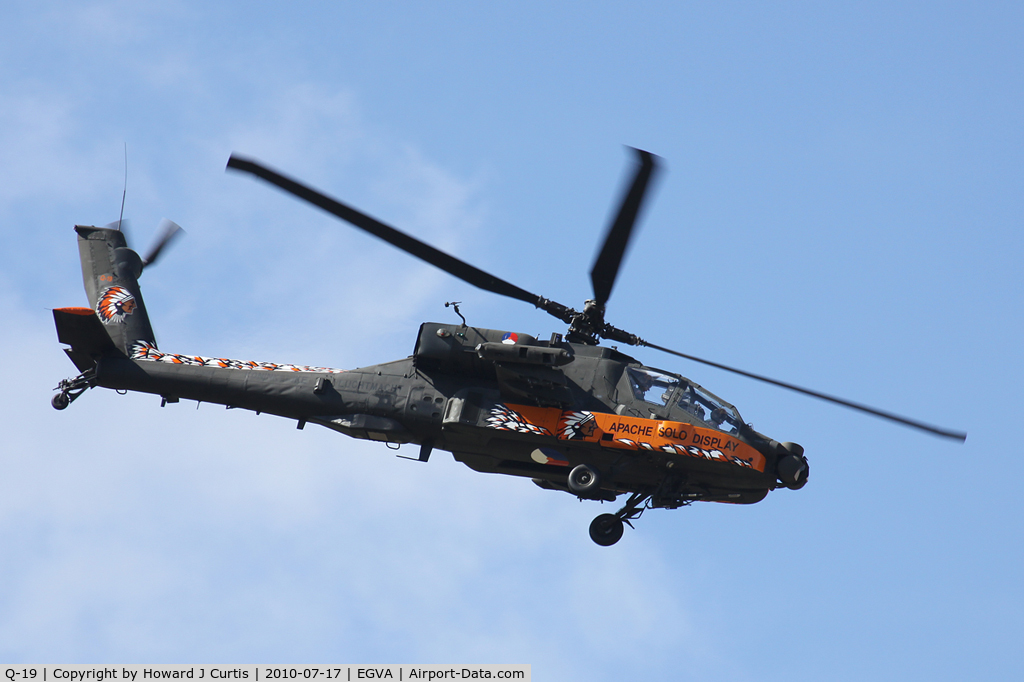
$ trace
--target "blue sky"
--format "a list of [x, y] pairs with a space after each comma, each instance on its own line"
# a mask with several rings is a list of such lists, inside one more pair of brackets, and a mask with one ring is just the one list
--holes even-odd
[[[1015, 3], [653, 3], [631, 8], [621, 3], [245, 3], [11, 2], [0, 8], [0, 312], [0, 346], [7, 361], [0, 398], [0, 662], [523, 662], [538, 680], [706, 680], [1017, 679], [1024, 664], [1019, 448], [1008, 442], [1022, 414], [1021, 302], [1024, 13]], [[537, 488], [527, 481], [476, 474], [439, 452], [426, 466], [402, 460], [383, 447], [269, 417], [184, 403], [160, 409], [159, 398], [91, 390], [64, 413], [49, 407], [52, 386], [75, 371], [57, 342], [49, 308], [85, 304], [72, 225], [111, 223], [119, 210], [128, 147], [127, 215], [134, 245], [144, 250], [165, 216], [189, 232], [141, 281], [161, 348], [171, 351], [352, 368], [409, 355], [420, 321], [455, 319], [443, 301], [459, 300], [471, 324], [547, 336], [561, 324], [523, 304], [476, 291], [247, 177], [223, 172], [233, 150], [260, 159], [531, 291], [576, 306], [590, 294], [588, 271], [630, 162], [624, 144], [657, 152], [665, 164], [609, 305], [609, 320], [654, 342], [969, 432], [967, 444], [956, 444], [645, 350], [639, 360], [687, 375], [730, 401], [761, 432], [806, 446], [812, 479], [801, 492], [777, 491], [753, 507], [708, 504], [650, 513], [612, 549], [591, 544], [585, 528], [601, 506]]]

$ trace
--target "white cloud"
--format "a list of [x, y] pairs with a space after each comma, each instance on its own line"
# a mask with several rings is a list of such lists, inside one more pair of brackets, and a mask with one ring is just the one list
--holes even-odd
[[72, 202], [97, 193], [111, 178], [95, 171], [102, 166], [98, 162], [96, 145], [82, 142], [79, 135], [82, 128], [81, 113], [74, 104], [51, 92], [8, 92], [0, 95], [0, 146], [4, 151], [5, 162], [0, 169], [0, 206], [10, 218], [12, 209], [24, 210], [28, 202], [51, 201], [56, 192], [61, 202]]
[[[93, 390], [62, 413], [48, 406], [52, 385], [75, 370], [62, 356], [33, 273], [38, 263], [9, 253], [10, 269], [0, 281], [0, 351], [11, 360], [0, 397], [4, 447], [0, 457], [0, 658], [7, 660], [331, 660], [518, 661], [593, 679], [628, 650], [674, 651], [695, 635], [682, 603], [664, 588], [680, 582], [679, 572], [637, 533], [610, 551], [593, 547], [585, 530], [596, 508], [516, 479], [475, 474], [440, 451], [425, 465], [395, 459], [387, 449], [309, 426], [299, 433], [285, 420], [187, 402], [159, 409], [159, 398]], [[148, 226], [167, 214], [190, 232], [142, 282], [162, 346], [170, 350], [342, 366], [399, 358], [411, 353], [417, 322], [444, 314], [439, 304], [466, 286], [248, 177], [221, 173], [229, 151], [240, 151], [272, 164], [459, 256], [486, 216], [486, 188], [479, 179], [458, 178], [415, 147], [368, 124], [355, 95], [343, 88], [287, 82], [271, 72], [258, 92], [237, 84], [218, 93], [216, 78], [159, 42], [131, 68], [136, 87], [164, 87], [161, 102], [202, 91], [199, 112], [170, 111], [170, 119], [188, 123], [172, 137], [129, 146], [129, 205], [144, 242]], [[3, 175], [0, 211], [23, 216], [25, 204], [58, 195], [60, 203], [86, 213], [80, 223], [108, 209], [107, 186], [120, 187], [121, 134], [98, 112], [66, 96], [80, 91], [67, 84], [4, 95], [3, 145], [17, 161]], [[66, 24], [114, 39], [138, 28], [135, 43], [154, 39], [153, 18], [120, 15], [120, 5], [98, 5]], [[26, 252], [49, 254], [59, 237], [59, 290], [81, 290], [72, 233], [24, 237]], [[232, 105], [240, 89], [252, 111]]]
[[[55, 651], [77, 660], [180, 660], [230, 658], [256, 660], [268, 646], [278, 660], [353, 660], [528, 661], [559, 669], [567, 640], [601, 662], [611, 646], [675, 645], [641, 615], [656, 605], [684, 634], [688, 628], [681, 606], [663, 598], [665, 571], [656, 553], [635, 542], [630, 550], [643, 566], [591, 546], [585, 531], [591, 512], [564, 495], [540, 491], [525, 480], [477, 475], [438, 451], [427, 466], [395, 459], [387, 449], [311, 427], [300, 433], [281, 419], [184, 403], [159, 409], [158, 398], [91, 391], [61, 414], [47, 405], [51, 385], [74, 370], [59, 354], [48, 313], [27, 314], [21, 292], [7, 281], [2, 314], [8, 321], [0, 348], [19, 359], [0, 407], [10, 440], [1, 460], [0, 539], [4, 547], [0, 655], [9, 660], [53, 658]], [[238, 348], [301, 360], [306, 353], [400, 358], [411, 350], [415, 323], [446, 277], [423, 266], [383, 266], [336, 247], [352, 238], [341, 225], [312, 230], [319, 248], [259, 248], [280, 228], [277, 218], [310, 209], [289, 201], [258, 223], [265, 205], [229, 206], [218, 190], [196, 181], [188, 196], [215, 219], [234, 212], [235, 224], [249, 219], [257, 226], [242, 259], [269, 259], [292, 276], [277, 282], [252, 279], [233, 252], [221, 263], [265, 308], [245, 310], [227, 318], [197, 304], [164, 311], [177, 264], [147, 273], [143, 290], [162, 292], [146, 301], [166, 332], [184, 312], [207, 315], [194, 344], [229, 334], [235, 319], [247, 317], [258, 333], [237, 341]], [[261, 123], [245, 123], [232, 140], [298, 161], [290, 146], [323, 149], [315, 140], [351, 141], [352, 164], [370, 157], [375, 172], [358, 185], [368, 196], [401, 198], [388, 207], [416, 228], [451, 245], [480, 224], [478, 187], [453, 177], [409, 147], [382, 140], [366, 142], [349, 96], [303, 88], [296, 102]], [[328, 178], [354, 175], [324, 151], [310, 163]], [[318, 276], [328, 277], [344, 294], [308, 294]], [[614, 618], [605, 620], [607, 591], [617, 593]], [[616, 585], [626, 573], [655, 578]], [[624, 633], [618, 615], [636, 621]]]

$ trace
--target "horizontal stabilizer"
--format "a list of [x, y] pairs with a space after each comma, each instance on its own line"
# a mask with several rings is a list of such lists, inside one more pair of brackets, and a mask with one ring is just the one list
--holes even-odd
[[104, 326], [92, 309], [79, 307], [53, 309], [53, 313], [59, 342], [72, 347], [66, 352], [81, 372], [85, 371], [95, 365], [95, 360], [101, 356], [110, 354], [123, 355], [116, 347]]

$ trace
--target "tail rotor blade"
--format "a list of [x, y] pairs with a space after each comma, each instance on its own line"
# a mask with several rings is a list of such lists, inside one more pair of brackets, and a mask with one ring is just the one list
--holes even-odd
[[591, 278], [596, 302], [603, 308], [610, 295], [625, 252], [628, 246], [632, 231], [641, 208], [648, 184], [657, 167], [656, 156], [646, 151], [634, 149], [637, 154], [639, 163], [633, 180], [622, 200], [618, 213], [609, 227], [604, 243], [591, 271]]
[[184, 231], [179, 225], [167, 219], [163, 219], [160, 224], [158, 240], [143, 259], [143, 267], [153, 264], [156, 261], [166, 246], [175, 238]]

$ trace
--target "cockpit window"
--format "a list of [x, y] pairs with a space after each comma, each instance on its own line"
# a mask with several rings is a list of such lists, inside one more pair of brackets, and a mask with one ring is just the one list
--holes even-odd
[[684, 411], [708, 425], [723, 432], [737, 434], [744, 423], [735, 408], [700, 386], [681, 377], [645, 367], [627, 367], [627, 374], [635, 398], [656, 406], [671, 406], [671, 408]]
[[677, 406], [706, 422], [716, 429], [729, 433], [737, 433], [742, 422], [734, 407], [724, 402], [698, 385], [684, 383], [679, 395]]
[[698, 399], [698, 394], [693, 390], [693, 386], [686, 384], [680, 393], [676, 406], [703, 421], [708, 421], [708, 414], [705, 403]]
[[664, 406], [668, 404], [679, 382], [679, 378], [646, 368], [630, 367], [627, 370], [633, 392], [636, 398], [655, 405]]

